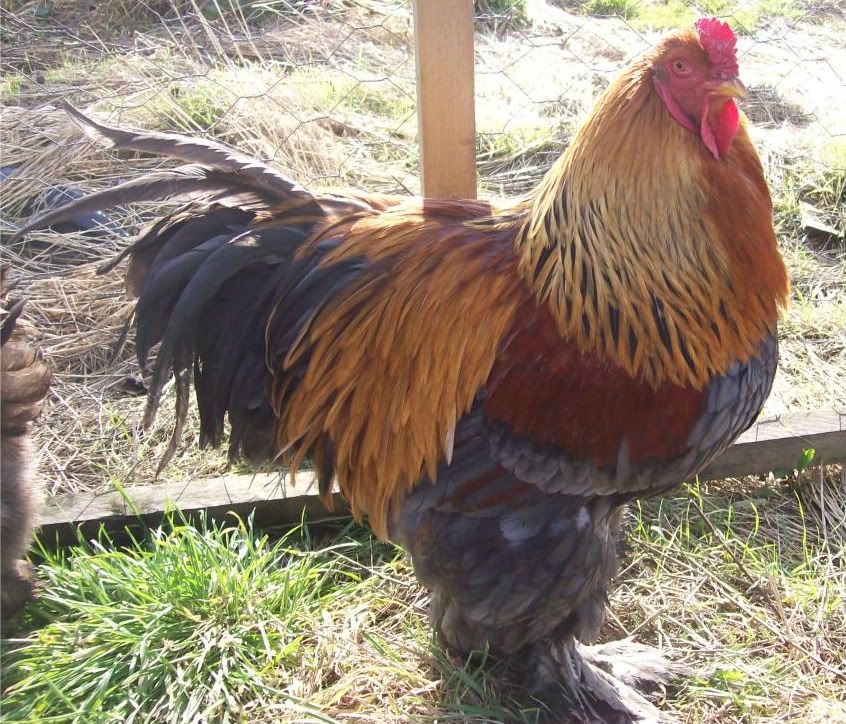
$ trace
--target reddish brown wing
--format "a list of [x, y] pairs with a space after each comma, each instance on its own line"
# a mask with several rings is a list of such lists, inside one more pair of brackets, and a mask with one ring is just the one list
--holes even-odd
[[634, 464], [670, 460], [686, 451], [688, 434], [702, 411], [706, 392], [669, 383], [654, 388], [642, 379], [634, 378], [613, 362], [594, 353], [581, 353], [573, 343], [561, 339], [549, 310], [532, 305], [523, 308], [518, 315], [509, 343], [497, 360], [487, 385], [488, 395], [484, 408], [487, 419], [506, 424], [513, 434], [532, 440], [539, 445], [552, 444], [576, 459], [590, 460], [598, 467], [610, 467], [616, 462], [621, 444], [627, 440], [629, 460]]
[[670, 488], [693, 474], [754, 421], [771, 387], [777, 359], [776, 337], [768, 338], [749, 361], [733, 364], [727, 373], [714, 378], [702, 391], [666, 383], [655, 388], [597, 356], [578, 352], [573, 344], [560, 338], [546, 309], [526, 304], [515, 315], [513, 325], [473, 409], [458, 425], [454, 461], [440, 466], [435, 484], [422, 482], [414, 494], [427, 500], [419, 505], [471, 515], [495, 516], [542, 495], [580, 496], [587, 499], [608, 496], [619, 502]]

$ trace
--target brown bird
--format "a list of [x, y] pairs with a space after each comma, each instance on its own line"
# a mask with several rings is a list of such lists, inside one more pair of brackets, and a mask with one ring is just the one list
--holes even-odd
[[18, 611], [34, 592], [30, 566], [23, 558], [32, 538], [39, 499], [36, 471], [37, 463], [31, 440], [31, 422], [38, 418], [52, 378], [38, 351], [31, 343], [30, 334], [18, 323], [25, 304], [23, 300], [7, 304], [8, 270], [4, 265], [0, 271], [0, 317], [2, 321], [0, 328], [0, 551], [0, 617], [4, 622]]
[[202, 444], [219, 445], [228, 415], [230, 454], [299, 465], [307, 456], [314, 461], [324, 496], [336, 479], [357, 517], [367, 517], [375, 532], [408, 548], [420, 581], [431, 590], [431, 621], [449, 646], [463, 652], [483, 647], [528, 662], [538, 697], [558, 721], [621, 722], [658, 718], [657, 711], [628, 685], [662, 675], [635, 644], [589, 647], [603, 620], [623, 506], [636, 498], [662, 493], [691, 477], [753, 422], [768, 394], [777, 365], [777, 319], [789, 287], [771, 223], [771, 202], [759, 159], [733, 99], [743, 96], [731, 28], [713, 18], [665, 38], [610, 85], [572, 142], [535, 190], [509, 207], [477, 201], [386, 198], [359, 194], [310, 193], [260, 162], [212, 143], [167, 134], [124, 131], [98, 124], [69, 107], [68, 112], [89, 135], [112, 147], [163, 154], [190, 163], [90, 197], [38, 219], [30, 228], [51, 224], [68, 213], [166, 196], [186, 198], [187, 205], [154, 223], [106, 269], [128, 256], [127, 287], [137, 297], [137, 345], [142, 366], [154, 344], [162, 342], [151, 376], [147, 423], [153, 420], [168, 373], [175, 375], [178, 419], [167, 460], [175, 448], [185, 419], [192, 377], [201, 416]]

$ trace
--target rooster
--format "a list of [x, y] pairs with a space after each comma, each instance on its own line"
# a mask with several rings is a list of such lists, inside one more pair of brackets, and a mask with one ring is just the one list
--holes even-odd
[[127, 288], [136, 297], [137, 350], [143, 367], [153, 346], [161, 343], [152, 372], [145, 423], [151, 424], [169, 373], [175, 377], [177, 423], [163, 464], [176, 450], [194, 384], [201, 421], [201, 445], [220, 445], [228, 417], [230, 456], [284, 462], [294, 470], [309, 457], [328, 501], [335, 480], [357, 516], [409, 551], [419, 580], [431, 590], [431, 621], [448, 647], [463, 652], [484, 648], [526, 661], [535, 693], [554, 716], [587, 722], [631, 722], [659, 717], [634, 684], [667, 674], [633, 643], [590, 646], [602, 623], [624, 504], [640, 497], [661, 494], [691, 477], [753, 422], [769, 392], [777, 364], [777, 319], [789, 286], [772, 225], [772, 207], [762, 168], [734, 99], [743, 96], [732, 29], [716, 19], [702, 19], [692, 29], [668, 35], [609, 86], [571, 143], [534, 191], [508, 206], [468, 200], [404, 199], [353, 193], [311, 193], [264, 164], [217, 144], [181, 136], [110, 128], [66, 107], [76, 124], [105, 146], [178, 158], [188, 164], [137, 179], [46, 214], [20, 233], [54, 223], [72, 213], [162, 197], [181, 198], [185, 205], [152, 224], [103, 271], [128, 257]]
[[18, 320], [25, 306], [23, 300], [7, 304], [7, 267], [0, 268], [0, 296], [3, 302], [0, 336], [0, 446], [0, 577], [3, 581], [0, 596], [0, 620], [5, 621], [17, 612], [33, 594], [32, 572], [23, 557], [32, 539], [39, 496], [34, 478], [35, 459], [30, 438], [30, 423], [38, 418], [51, 382], [50, 372]]

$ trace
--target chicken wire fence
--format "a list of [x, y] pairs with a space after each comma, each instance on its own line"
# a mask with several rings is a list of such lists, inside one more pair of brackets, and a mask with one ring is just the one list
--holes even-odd
[[[217, 139], [274, 164], [304, 184], [404, 194], [420, 192], [412, 0], [102, 0], [91, 4], [68, 0], [2, 1], [0, 228], [5, 236], [41, 210], [162, 166], [162, 159], [96, 149], [65, 117], [57, 103], [64, 99], [112, 124], [182, 132]], [[826, 245], [846, 228], [846, 20], [843, 2], [808, 4], [803, 0], [639, 0], [475, 0], [477, 166], [481, 196], [510, 197], [531, 190], [562, 150], [601, 92], [628, 63], [649, 49], [665, 28], [685, 26], [706, 13], [724, 16], [738, 29], [741, 72], [751, 92], [743, 105], [777, 194], [776, 213], [797, 237], [816, 229]], [[163, 208], [157, 204], [141, 204], [131, 209], [83, 215], [51, 233], [36, 234], [2, 253], [29, 283], [30, 307], [58, 375], [52, 419], [43, 441], [53, 492], [96, 489], [106, 478], [152, 477], [156, 447], [165, 445], [168, 421], [142, 444], [135, 428], [141, 407], [131, 344], [115, 364], [110, 348], [130, 310], [119, 277], [97, 277], [94, 268]], [[188, 466], [195, 475], [219, 473], [224, 462], [205, 453]], [[183, 448], [193, 447], [190, 432]]]
[[[108, 184], [151, 166], [149, 160], [128, 165], [125, 157], [110, 165], [103, 155], [87, 152], [54, 104], [65, 98], [116, 123], [215, 137], [276, 165], [303, 182], [316, 186], [348, 186], [399, 194], [419, 193], [412, 3], [408, 0], [181, 0], [146, 2], [107, 0], [89, 6], [70, 0], [36, 0], [5, 3], [2, 10], [3, 226], [12, 228], [26, 214], [80, 191], [64, 183], [68, 178]], [[801, 159], [812, 184], [820, 169], [846, 166], [846, 46], [840, 33], [845, 12], [842, 1], [804, 5], [787, 0], [702, 0], [698, 5], [684, 0], [475, 0], [477, 164], [482, 195], [514, 196], [534, 187], [612, 77], [654, 43], [662, 27], [685, 26], [704, 13], [718, 12], [738, 28], [740, 63], [751, 92], [743, 107], [773, 173]], [[129, 229], [116, 218], [114, 229]]]

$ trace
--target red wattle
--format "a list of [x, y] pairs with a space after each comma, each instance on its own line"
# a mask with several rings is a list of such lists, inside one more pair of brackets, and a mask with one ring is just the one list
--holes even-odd
[[708, 97], [705, 101], [701, 117], [700, 133], [703, 141], [714, 157], [718, 159], [725, 156], [728, 152], [739, 125], [739, 112], [733, 100], [725, 100], [713, 119], [711, 117], [710, 104], [713, 97]]
[[733, 139], [737, 132], [739, 125], [739, 111], [734, 101], [730, 99], [722, 105], [722, 107], [718, 113], [716, 125], [715, 134], [719, 151], [721, 157], [727, 155]]

